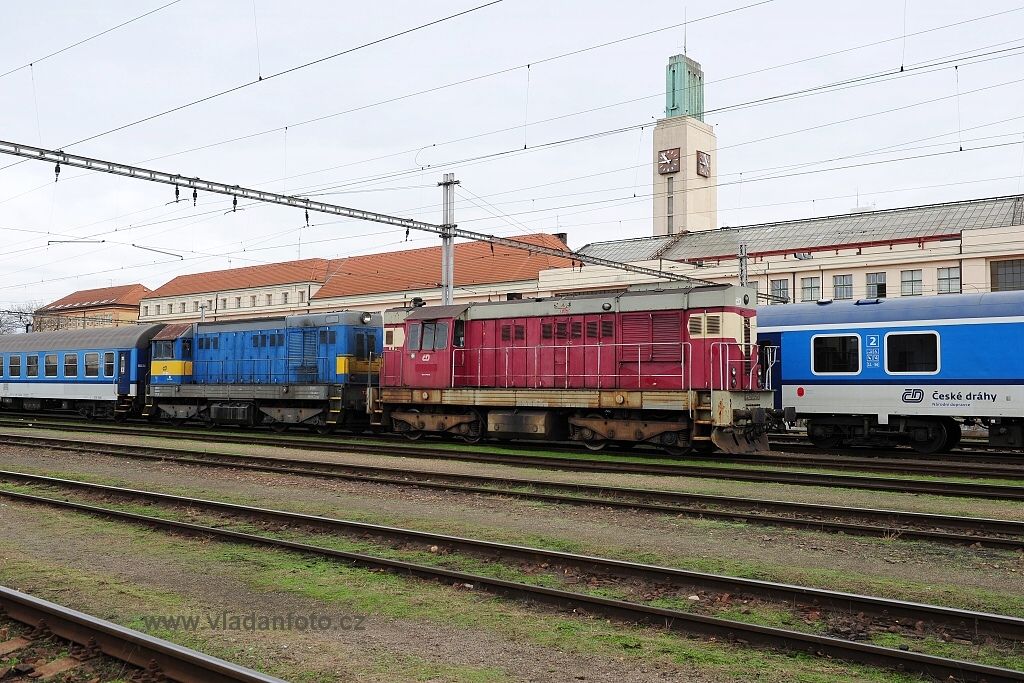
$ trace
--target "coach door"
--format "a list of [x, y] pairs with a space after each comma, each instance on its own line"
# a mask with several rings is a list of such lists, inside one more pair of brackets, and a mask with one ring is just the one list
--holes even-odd
[[131, 388], [131, 364], [130, 351], [119, 351], [116, 371], [117, 387], [117, 391], [118, 395], [129, 395]]

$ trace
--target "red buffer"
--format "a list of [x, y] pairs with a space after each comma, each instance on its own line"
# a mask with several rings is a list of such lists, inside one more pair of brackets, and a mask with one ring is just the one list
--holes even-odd
[[577, 441], [596, 451], [611, 443], [627, 447], [640, 443], [654, 444], [677, 456], [691, 450], [747, 453], [767, 449], [765, 414], [773, 405], [756, 344], [755, 290], [732, 286], [661, 289], [636, 289], [622, 292], [487, 303], [395, 309], [384, 312], [384, 359], [375, 421], [414, 440], [429, 432], [452, 434], [472, 443], [484, 438]]

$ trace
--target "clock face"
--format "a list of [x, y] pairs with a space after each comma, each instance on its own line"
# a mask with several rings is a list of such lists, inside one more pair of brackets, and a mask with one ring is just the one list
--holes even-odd
[[680, 169], [680, 148], [674, 148], [663, 150], [658, 153], [657, 161], [658, 165], [658, 172], [663, 175], [678, 172]]
[[696, 164], [697, 162], [696, 170], [698, 175], [707, 178], [711, 176], [711, 158], [710, 153], [698, 151], [696, 155]]

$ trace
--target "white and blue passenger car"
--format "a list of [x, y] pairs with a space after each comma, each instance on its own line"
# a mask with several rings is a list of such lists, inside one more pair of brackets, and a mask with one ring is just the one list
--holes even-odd
[[771, 369], [773, 384], [780, 390], [778, 400], [789, 416], [808, 420], [808, 436], [819, 446], [905, 443], [922, 453], [944, 452], [958, 444], [963, 422], [987, 425], [992, 445], [1015, 448], [1024, 446], [1024, 292], [1005, 292], [764, 306], [758, 309], [758, 342], [763, 346], [781, 346], [780, 363]]
[[117, 327], [7, 335], [0, 336], [0, 407], [33, 412], [48, 410], [74, 410], [88, 417], [123, 418], [140, 412], [145, 400], [149, 363], [149, 341], [164, 325], [133, 325]]

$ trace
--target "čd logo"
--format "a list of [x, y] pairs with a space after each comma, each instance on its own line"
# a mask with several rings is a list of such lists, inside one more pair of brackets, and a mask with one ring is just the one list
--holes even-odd
[[907, 389], [903, 392], [902, 399], [903, 403], [919, 403], [923, 401], [924, 393], [922, 389]]

